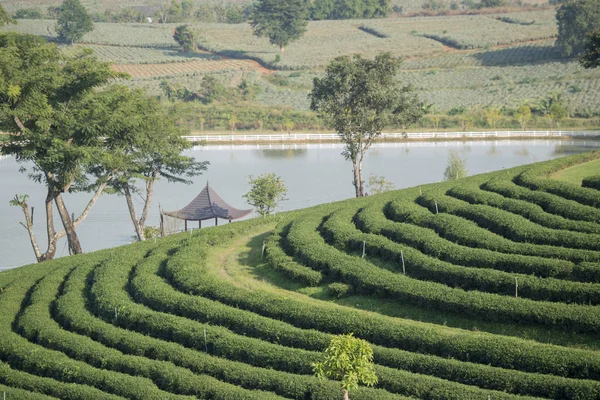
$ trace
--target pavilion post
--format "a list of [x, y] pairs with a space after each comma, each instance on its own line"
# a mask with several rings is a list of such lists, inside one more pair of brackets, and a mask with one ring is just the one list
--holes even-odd
[[199, 222], [199, 228], [201, 228], [201, 220], [197, 221]]
[[218, 226], [218, 219], [219, 218], [215, 217], [215, 226]]
[[186, 233], [188, 230], [188, 226], [187, 222], [188, 222], [186, 218], [185, 223], [185, 229]]

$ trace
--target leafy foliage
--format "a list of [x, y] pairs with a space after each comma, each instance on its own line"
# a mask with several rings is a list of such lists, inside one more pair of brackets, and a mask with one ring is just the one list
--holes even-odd
[[266, 173], [257, 177], [249, 176], [248, 178], [248, 182], [251, 186], [250, 191], [243, 195], [243, 196], [250, 205], [256, 208], [256, 210], [262, 217], [269, 216], [276, 207], [278, 202], [284, 199], [287, 190], [283, 181], [281, 178], [273, 173]]
[[600, 28], [600, 8], [596, 0], [569, 0], [561, 5], [556, 14], [558, 26], [558, 37], [555, 45], [560, 48], [563, 56], [574, 56], [578, 55], [584, 51], [585, 41], [586, 34]]
[[308, 12], [307, 2], [304, 0], [291, 0], [283, 2], [278, 0], [259, 0], [256, 5], [251, 18], [251, 24], [254, 34], [259, 37], [268, 37], [271, 43], [279, 46], [282, 53], [289, 42], [299, 39], [306, 31]]
[[466, 177], [468, 173], [466, 167], [466, 160], [455, 150], [450, 150], [448, 154], [448, 159], [446, 168], [444, 172], [444, 180], [457, 180]]
[[197, 44], [199, 36], [198, 32], [188, 25], [181, 25], [176, 28], [173, 35], [174, 40], [181, 46], [184, 52], [193, 52], [197, 50]]
[[343, 157], [353, 163], [353, 182], [357, 198], [364, 195], [362, 168], [365, 153], [384, 128], [391, 127], [406, 126], [416, 121], [420, 116], [416, 98], [410, 86], [404, 86], [395, 78], [400, 62], [389, 53], [379, 54], [374, 60], [367, 60], [358, 55], [352, 57], [342, 56], [335, 59], [328, 65], [323, 78], [314, 78], [312, 91], [309, 96], [312, 110], [318, 112], [325, 120], [328, 126], [336, 131], [344, 144]]
[[339, 335], [333, 338], [324, 353], [324, 361], [312, 365], [315, 373], [319, 378], [330, 378], [341, 382], [342, 391], [349, 392], [356, 389], [362, 383], [371, 386], [376, 384], [378, 380], [374, 370], [373, 359], [373, 351], [368, 343], [361, 339], [355, 338], [352, 333], [347, 335]]
[[80, 2], [79, 0], [64, 0], [60, 8], [60, 13], [56, 25], [56, 30], [58, 34], [58, 39], [63, 42], [72, 44], [76, 41], [79, 41], [86, 33], [91, 32], [94, 28], [92, 20], [85, 8]]
[[583, 54], [580, 59], [581, 64], [586, 68], [596, 68], [600, 66], [600, 28], [586, 35], [585, 50], [584, 54]]

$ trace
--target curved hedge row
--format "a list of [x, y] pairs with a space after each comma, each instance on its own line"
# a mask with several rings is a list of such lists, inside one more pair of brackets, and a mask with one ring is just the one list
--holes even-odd
[[597, 189], [595, 190], [600, 190], [600, 175], [595, 175], [593, 176], [587, 177], [582, 180], [582, 186], [588, 188]]
[[[19, 306], [30, 288], [35, 285], [35, 280], [24, 279], [5, 291], [0, 298], [0, 333], [2, 337], [0, 344], [0, 358], [13, 368], [36, 375], [67, 383], [77, 383], [85, 386], [80, 387], [85, 398], [99, 398], [97, 389], [106, 392], [103, 398], [111, 398], [110, 393], [133, 399], [163, 399], [170, 396], [165, 396], [165, 392], [159, 391], [150, 380], [111, 371], [95, 368], [83, 362], [74, 360], [60, 352], [46, 349], [32, 343], [11, 331], [13, 321], [21, 311]], [[41, 388], [38, 391], [51, 384], [57, 393], [68, 394], [66, 387], [48, 380], [43, 381], [38, 379], [33, 384]], [[50, 273], [55, 272], [63, 276], [67, 274], [69, 269], [64, 267], [55, 269]]]
[[[0, 384], [0, 392], [6, 395], [7, 399], [32, 400], [59, 400], [59, 398], [46, 395], [12, 387], [6, 386]], [[16, 387], [18, 385], [18, 381], [17, 383]]]
[[[452, 398], [466, 398], [490, 395], [496, 398], [508, 398], [507, 395], [492, 392], [487, 393], [479, 389], [427, 376], [417, 375], [382, 366], [376, 366], [376, 372], [379, 378], [378, 386], [389, 391], [406, 395], [418, 395], [425, 399], [437, 399], [446, 398], [450, 393]], [[201, 309], [207, 310], [201, 304], [198, 310], [198, 306], [206, 300], [196, 297], [181, 293], [173, 293], [155, 274], [159, 271], [157, 266], [148, 265], [145, 271], [140, 271], [138, 267], [132, 277], [131, 285], [133, 297], [154, 308], [172, 314], [204, 318], [204, 313]], [[311, 348], [318, 344], [318, 349], [322, 350], [328, 345], [331, 336], [312, 331], [306, 332], [297, 328], [292, 328], [276, 321], [269, 323], [266, 318], [246, 312], [228, 310], [226, 306], [217, 307], [216, 313], [224, 312], [230, 314], [228, 327], [235, 323], [237, 331], [243, 331], [245, 326], [248, 335], [272, 341], [275, 334], [283, 336], [280, 341], [290, 342], [298, 348], [305, 339]], [[187, 251], [184, 247], [174, 257], [170, 258], [168, 264], [175, 263], [181, 268], [185, 268], [196, 260], [201, 260], [202, 249], [192, 248]], [[395, 367], [402, 366], [405, 356], [402, 352], [391, 349], [381, 351], [387, 355], [386, 365]], [[265, 352], [269, 352], [270, 345], [257, 343], [255, 347]], [[287, 370], [289, 363], [282, 359], [280, 363], [280, 370]], [[307, 366], [316, 360], [316, 356], [304, 361]], [[289, 357], [301, 357], [302, 353], [290, 352]], [[298, 372], [311, 374], [311, 370]], [[297, 338], [290, 337], [292, 333], [296, 334]], [[316, 341], [315, 337], [320, 335], [320, 340]], [[364, 389], [365, 394], [370, 389]], [[237, 321], [232, 320], [237, 316]], [[309, 355], [305, 354], [304, 359]]]
[[600, 221], [600, 211], [593, 207], [581, 204], [573, 200], [566, 199], [550, 193], [532, 190], [528, 188], [520, 186], [509, 180], [494, 178], [480, 186], [483, 190], [496, 193], [509, 198], [525, 201], [540, 206], [545, 212], [571, 220], [583, 226], [596, 226]]
[[[600, 285], [588, 283], [573, 282], [550, 278], [538, 278], [534, 276], [519, 274], [511, 274], [501, 271], [489, 270], [484, 268], [462, 267], [425, 255], [411, 247], [401, 245], [407, 243], [396, 239], [407, 237], [408, 226], [389, 221], [384, 216], [380, 205], [373, 203], [357, 214], [356, 223], [363, 231], [383, 234], [383, 238], [378, 236], [362, 237], [356, 232], [351, 240], [346, 240], [344, 245], [354, 250], [359, 250], [365, 240], [368, 248], [384, 259], [400, 265], [402, 253], [403, 252], [408, 275], [414, 278], [443, 283], [449, 286], [470, 290], [515, 296], [515, 278], [518, 279], [520, 297], [536, 300], [569, 303], [592, 304], [600, 304]], [[323, 225], [329, 236], [349, 235], [356, 228], [349, 221], [348, 215], [338, 211]], [[385, 237], [393, 239], [396, 243], [388, 241]], [[340, 218], [336, 218], [336, 214], [340, 214]], [[414, 241], [420, 240], [415, 237]]]
[[145, 357], [136, 355], [126, 355], [121, 352], [98, 343], [88, 337], [75, 334], [61, 329], [55, 321], [49, 316], [49, 303], [54, 299], [58, 287], [62, 282], [62, 277], [53, 278], [47, 277], [36, 286], [31, 295], [31, 302], [16, 321], [15, 326], [26, 337], [45, 347], [60, 351], [74, 358], [105, 370], [112, 370], [127, 374], [133, 374], [139, 377], [147, 378], [154, 382], [160, 391], [153, 385], [144, 388], [138, 396], [180, 399], [188, 398], [211, 399], [224, 399], [237, 398], [242, 399], [279, 398], [266, 393], [250, 393], [238, 387], [221, 382], [209, 376], [195, 374], [188, 370], [164, 361], [151, 360]]
[[473, 204], [489, 205], [524, 217], [533, 222], [552, 229], [579, 231], [578, 232], [600, 234], [600, 225], [585, 221], [576, 221], [545, 212], [541, 206], [524, 201], [505, 197], [497, 193], [482, 190], [475, 185], [464, 184], [451, 188], [446, 194]]
[[599, 252], [577, 249], [560, 248], [554, 246], [515, 242], [480, 227], [476, 223], [454, 215], [444, 213], [433, 214], [426, 208], [416, 204], [402, 201], [393, 201], [386, 207], [386, 214], [393, 220], [399, 222], [408, 222], [435, 230], [437, 234], [449, 240], [467, 247], [480, 248], [506, 253], [562, 259], [577, 263], [589, 261], [600, 261]]
[[534, 190], [549, 192], [565, 198], [573, 200], [593, 207], [600, 208], [600, 195], [596, 190], [549, 178], [552, 173], [572, 166], [578, 164], [600, 158], [600, 150], [572, 157], [566, 157], [561, 159], [555, 160], [551, 163], [541, 163], [535, 164], [514, 178], [516, 183]]
[[220, 284], [219, 280], [208, 274], [201, 264], [191, 263], [177, 268], [167, 265], [164, 271], [171, 283], [184, 292], [211, 298], [222, 303], [249, 310], [274, 319], [280, 319], [301, 328], [312, 329], [336, 334], [352, 331], [358, 336], [378, 344], [428, 354], [436, 354], [460, 360], [492, 365], [504, 368], [543, 373], [576, 378], [593, 379], [600, 379], [600, 357], [587, 351], [531, 342], [514, 338], [478, 332], [474, 333], [417, 322], [412, 322], [371, 314], [366, 314], [333, 304], [312, 304], [308, 307], [304, 303], [289, 297], [261, 291], [251, 291], [247, 289]]
[[212, 356], [201, 351], [192, 350], [177, 343], [156, 339], [143, 334], [121, 329], [94, 317], [85, 309], [85, 278], [89, 270], [77, 269], [66, 283], [63, 293], [57, 300], [56, 315], [62, 326], [86, 336], [95, 337], [105, 345], [116, 348], [125, 353], [143, 355], [150, 358], [171, 362], [176, 365], [189, 369], [196, 373], [207, 374], [245, 388], [259, 388], [263, 390], [273, 391], [290, 398], [302, 399], [309, 393], [320, 399], [336, 399], [337, 386], [334, 382], [318, 380], [314, 377], [292, 374], [274, 370], [255, 367], [246, 364]]
[[[561, 230], [549, 229], [532, 222], [525, 218], [487, 205], [470, 204], [441, 193], [435, 194], [429, 192], [418, 198], [418, 203], [431, 210], [435, 210], [436, 204], [439, 211], [456, 215], [474, 222], [481, 227], [513, 241], [560, 247], [573, 248], [589, 251], [598, 249], [600, 241], [600, 235]], [[595, 257], [600, 257], [598, 252]]]
[[266, 259], [272, 268], [280, 272], [289, 278], [295, 281], [299, 281], [304, 284], [310, 286], [317, 286], [323, 281], [323, 275], [319, 272], [307, 267], [292, 260], [279, 245], [281, 238], [281, 234], [285, 235], [289, 226], [285, 226], [275, 230], [269, 237], [265, 243]]
[[[429, 374], [487, 388], [535, 396], [570, 398], [592, 398], [596, 393], [600, 393], [600, 384], [589, 381], [579, 381], [551, 376], [506, 370], [494, 367], [463, 362], [374, 346], [375, 362], [391, 366], [400, 366], [413, 372]], [[213, 282], [207, 286], [218, 286], [221, 292], [229, 291], [232, 295], [237, 294], [238, 298], [232, 299], [238, 307], [249, 305], [240, 303], [254, 299], [257, 304], [273, 304], [277, 302], [274, 298], [256, 299], [259, 293], [240, 293], [241, 289], [231, 286], [225, 282], [217, 282], [202, 269], [202, 255], [207, 249], [199, 243], [182, 249], [170, 259], [165, 268], [167, 274], [177, 282], [186, 285], [181, 289], [186, 293], [193, 290], [209, 295], [214, 295], [206, 286], [201, 288], [193, 285], [194, 281], [200, 282], [204, 285], [206, 281]], [[291, 327], [281, 322], [255, 315], [253, 320], [242, 312], [238, 311], [240, 322], [245, 322], [246, 326], [251, 325], [248, 332], [272, 337], [272, 332], [279, 332], [283, 338], [295, 333], [299, 338], [293, 342], [300, 346], [304, 338], [304, 346], [313, 346], [321, 341], [321, 346], [325, 346], [329, 339], [328, 335]], [[168, 302], [169, 306], [162, 304], [170, 311], [175, 311], [194, 319], [200, 317], [195, 304], [203, 299], [184, 294], [168, 296], [163, 295], [169, 291], [157, 288], [157, 282], [152, 279], [143, 286], [155, 291], [156, 301]], [[321, 316], [336, 315], [340, 312], [321, 312], [314, 310]], [[290, 305], [293, 309], [297, 310], [301, 307]], [[388, 325], [373, 323], [370, 327], [382, 325]], [[224, 312], [217, 308], [215, 314]], [[257, 329], [262, 329], [263, 333], [256, 333]], [[194, 270], [191, 265], [199, 265]], [[135, 277], [132, 286], [136, 285]], [[312, 306], [303, 307], [309, 310]]]

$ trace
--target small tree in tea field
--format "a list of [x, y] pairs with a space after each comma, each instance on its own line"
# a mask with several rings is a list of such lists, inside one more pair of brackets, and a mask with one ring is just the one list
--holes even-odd
[[285, 195], [287, 192], [284, 182], [281, 178], [273, 173], [265, 173], [255, 178], [251, 174], [248, 178], [248, 181], [251, 186], [250, 191], [243, 195], [248, 204], [252, 205], [262, 217], [268, 216], [275, 208], [279, 201], [283, 200]]
[[448, 158], [447, 166], [444, 172], [444, 180], [455, 180], [463, 178], [467, 176], [468, 174], [466, 167], [466, 160], [462, 157], [459, 154], [456, 150], [450, 150]]
[[313, 369], [317, 377], [324, 379], [329, 378], [340, 381], [343, 394], [345, 400], [349, 400], [349, 392], [357, 388], [361, 383], [371, 387], [379, 381], [374, 370], [373, 355], [373, 351], [368, 342], [355, 337], [351, 333], [346, 335], [339, 335], [334, 337], [325, 351], [323, 361], [313, 364]]

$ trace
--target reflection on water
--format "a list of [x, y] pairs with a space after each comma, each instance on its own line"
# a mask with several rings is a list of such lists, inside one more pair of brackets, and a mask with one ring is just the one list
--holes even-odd
[[307, 153], [307, 148], [295, 148], [289, 147], [291, 148], [277, 149], [260, 149], [256, 150], [260, 158], [283, 159], [288, 159], [301, 157], [305, 157]]
[[[155, 185], [155, 194], [148, 218], [148, 225], [158, 226], [158, 206], [168, 209], [179, 209], [189, 203], [204, 187], [207, 179], [225, 201], [238, 208], [247, 208], [242, 195], [249, 190], [247, 176], [273, 172], [282, 177], [288, 189], [287, 200], [282, 202], [277, 211], [291, 210], [354, 197], [351, 166], [341, 155], [344, 146], [338, 143], [311, 144], [263, 144], [198, 146], [186, 152], [198, 160], [210, 162], [208, 170], [190, 185], [176, 184], [160, 181]], [[600, 148], [600, 141], [557, 141], [545, 140], [525, 140], [376, 143], [367, 154], [364, 166], [364, 176], [382, 176], [397, 188], [410, 187], [441, 180], [446, 166], [449, 150], [456, 150], [465, 156], [467, 169], [471, 175], [549, 159], [568, 154]], [[25, 174], [19, 173], [20, 164], [10, 157], [2, 157], [0, 161], [0, 175], [3, 179], [0, 194], [0, 269], [34, 262], [26, 230], [19, 225], [23, 215], [17, 209], [8, 205], [10, 200], [17, 192], [30, 194], [29, 205], [43, 211], [44, 187], [29, 180]], [[122, 197], [103, 194], [78, 230], [84, 251], [89, 251], [128, 243], [134, 233], [125, 202]], [[91, 194], [69, 194], [64, 197], [69, 210], [77, 214], [82, 211]], [[44, 219], [38, 213], [35, 223], [35, 233], [44, 248]], [[63, 240], [59, 244], [57, 255], [67, 255], [68, 251]], [[141, 209], [141, 203], [138, 199], [136, 206]]]

